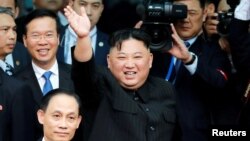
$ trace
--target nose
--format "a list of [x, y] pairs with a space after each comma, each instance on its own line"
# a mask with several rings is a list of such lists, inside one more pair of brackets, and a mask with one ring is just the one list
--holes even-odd
[[41, 35], [38, 39], [38, 43], [41, 44], [46, 44], [47, 42], [47, 40], [45, 36]]
[[128, 68], [133, 68], [135, 65], [134, 61], [132, 60], [134, 59], [128, 59], [125, 64], [125, 67]]
[[11, 30], [10, 29], [9, 34], [10, 39], [16, 39], [16, 31], [15, 30]]
[[91, 10], [92, 10], [90, 5], [86, 5], [88, 6], [85, 6], [85, 9], [88, 16], [90, 16], [92, 14]]
[[67, 122], [66, 118], [62, 118], [64, 119], [61, 119], [59, 126], [59, 128], [63, 129], [67, 129]]

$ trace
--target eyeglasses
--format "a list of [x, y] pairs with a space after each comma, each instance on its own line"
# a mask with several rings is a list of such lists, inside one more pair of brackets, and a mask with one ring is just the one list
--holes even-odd
[[55, 39], [56, 38], [56, 34], [52, 33], [47, 33], [43, 35], [43, 34], [34, 33], [34, 34], [29, 35], [29, 37], [33, 40], [37, 41], [41, 39], [42, 38], [46, 39], [44, 40], [48, 40]]

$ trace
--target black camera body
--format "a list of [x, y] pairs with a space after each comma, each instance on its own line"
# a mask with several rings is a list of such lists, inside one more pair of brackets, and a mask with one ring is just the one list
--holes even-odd
[[230, 7], [230, 9], [226, 12], [219, 12], [218, 14], [218, 18], [219, 24], [217, 26], [217, 30], [220, 36], [227, 36], [229, 33], [231, 21], [233, 19], [234, 15], [234, 11], [237, 5], [239, 4], [240, 0], [227, 0], [227, 2]]
[[187, 6], [182, 4], [173, 4], [173, 2], [169, 0], [144, 0], [143, 5], [141, 5], [137, 6], [137, 13], [141, 14], [143, 18], [143, 24], [141, 28], [145, 30], [151, 37], [151, 41], [150, 48], [152, 50], [169, 50], [172, 46], [172, 36], [171, 38], [172, 31], [170, 25], [173, 21], [179, 19], [183, 19], [187, 17]]
[[234, 15], [233, 12], [219, 12], [218, 14], [218, 18], [219, 24], [217, 26], [217, 30], [220, 36], [227, 36], [229, 32], [229, 27], [232, 19]]

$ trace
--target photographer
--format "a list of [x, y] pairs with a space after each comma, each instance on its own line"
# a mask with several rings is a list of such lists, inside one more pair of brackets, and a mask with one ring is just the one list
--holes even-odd
[[240, 4], [236, 7], [233, 20], [232, 21], [230, 30], [229, 41], [231, 45], [231, 50], [233, 59], [235, 66], [239, 72], [241, 81], [242, 84], [243, 82], [243, 88], [241, 93], [239, 93], [243, 96], [244, 102], [243, 100], [244, 104], [242, 110], [240, 114], [239, 121], [241, 125], [246, 125], [249, 129], [250, 125], [250, 103], [249, 99], [250, 95], [249, 96], [250, 90], [249, 91], [250, 83], [250, 35], [249, 31], [250, 15], [250, 1], [248, 0], [241, 0]]
[[221, 49], [227, 54], [228, 59], [230, 62], [230, 69], [229, 73], [228, 82], [225, 88], [217, 98], [215, 102], [214, 102], [217, 108], [215, 108], [213, 119], [215, 125], [226, 125], [233, 126], [237, 124], [238, 113], [239, 113], [241, 106], [241, 99], [242, 95], [240, 94], [244, 85], [239, 78], [240, 73], [237, 70], [233, 61], [230, 47], [235, 45], [230, 44], [228, 40], [228, 36], [230, 35], [229, 30], [230, 24], [233, 17], [233, 11], [239, 1], [235, 0], [220, 0], [215, 2], [211, 0], [215, 7], [214, 11], [209, 11], [208, 15], [204, 24], [204, 28], [206, 32], [207, 39], [218, 44]]

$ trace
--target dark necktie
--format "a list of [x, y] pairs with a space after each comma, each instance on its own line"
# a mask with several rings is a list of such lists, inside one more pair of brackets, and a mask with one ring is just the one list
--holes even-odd
[[8, 75], [12, 75], [13, 73], [14, 68], [9, 64], [6, 62], [5, 61], [6, 67], [5, 71]]
[[48, 71], [43, 74], [43, 78], [45, 79], [45, 83], [43, 89], [43, 95], [46, 95], [49, 91], [53, 89], [50, 79], [50, 77], [52, 73], [51, 71]]

